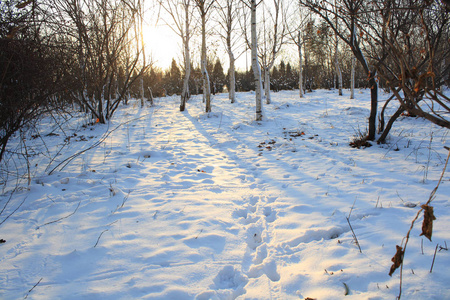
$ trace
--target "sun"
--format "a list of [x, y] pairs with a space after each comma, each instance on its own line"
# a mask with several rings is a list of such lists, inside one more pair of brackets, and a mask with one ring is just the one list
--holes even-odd
[[152, 58], [154, 65], [155, 65], [164, 69], [168, 69], [170, 66], [173, 58], [178, 59], [181, 55], [180, 39], [178, 35], [175, 34], [169, 26], [163, 25], [148, 25], [144, 27], [143, 35], [145, 44], [146, 56]]

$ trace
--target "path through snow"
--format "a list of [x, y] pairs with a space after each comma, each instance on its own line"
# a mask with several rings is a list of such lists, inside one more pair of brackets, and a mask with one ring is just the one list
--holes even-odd
[[[365, 151], [348, 148], [349, 128], [365, 123], [368, 102], [342, 99], [323, 105], [334, 96], [325, 91], [311, 95], [304, 101], [295, 100], [294, 94], [284, 93], [268, 109], [268, 119], [260, 123], [252, 122], [253, 94], [239, 94], [238, 104], [227, 104], [225, 95], [217, 96], [213, 113], [204, 114], [199, 96], [191, 100], [185, 112], [178, 112], [178, 98], [162, 98], [154, 108], [141, 109], [134, 105], [124, 108], [117, 117], [123, 124], [98, 147], [80, 156], [65, 168], [50, 175], [39, 176], [28, 190], [22, 190], [15, 195], [18, 202], [25, 198], [24, 205], [0, 229], [1, 238], [7, 241], [0, 249], [2, 299], [15, 299], [28, 295], [34, 299], [141, 299], [303, 299], [309, 297], [321, 299], [376, 299], [395, 298], [399, 278], [387, 276], [396, 244], [400, 243], [416, 210], [403, 204], [399, 197], [414, 203], [425, 200], [436, 182], [425, 184], [419, 182], [423, 175], [416, 171], [425, 154], [419, 153], [423, 132], [412, 132], [407, 145], [416, 145], [415, 162], [405, 159], [406, 154], [385, 148]], [[427, 273], [429, 259], [435, 244], [425, 243], [425, 256], [414, 253], [412, 257], [414, 273], [408, 276], [404, 293], [411, 297], [450, 298], [445, 268], [437, 268], [433, 274]], [[106, 125], [83, 129], [59, 160], [69, 156], [99, 138]], [[450, 237], [442, 224], [450, 224], [449, 214], [441, 214], [433, 236], [442, 245]], [[448, 211], [448, 186], [444, 185], [435, 202], [442, 212]], [[442, 169], [442, 153], [439, 149], [427, 176], [436, 178]], [[346, 219], [349, 215], [362, 249], [360, 254]], [[420, 248], [419, 231], [410, 247], [415, 251]], [[449, 265], [450, 259], [445, 252], [440, 255], [441, 263]], [[447, 134], [443, 131], [436, 131], [444, 144]], [[85, 144], [80, 135], [88, 137]], [[39, 281], [31, 293], [30, 288]]]

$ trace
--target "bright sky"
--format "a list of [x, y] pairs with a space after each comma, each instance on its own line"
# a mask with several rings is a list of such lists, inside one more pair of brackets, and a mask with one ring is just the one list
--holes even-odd
[[160, 25], [156, 26], [147, 26], [144, 32], [144, 38], [146, 46], [146, 57], [151, 56], [155, 65], [164, 69], [168, 69], [170, 66], [173, 58], [178, 59], [181, 55], [181, 38], [172, 31], [168, 26], [164, 25]]
[[[173, 57], [180, 65], [180, 59], [182, 56], [181, 38], [171, 30], [169, 26], [165, 25], [159, 25], [157, 26], [147, 26], [144, 32], [144, 38], [146, 46], [146, 55], [147, 57], [151, 56], [155, 65], [165, 70], [170, 68]], [[246, 62], [245, 54], [241, 55], [236, 62], [236, 67], [240, 70], [245, 70], [247, 64], [249, 67], [251, 63], [249, 55], [251, 51], [248, 51], [247, 56], [247, 60]], [[221, 52], [220, 47], [217, 54], [223, 65], [225, 72], [228, 68], [228, 61], [226, 51]], [[191, 50], [191, 59], [196, 59], [192, 52], [195, 48], [194, 41], [193, 39], [190, 46]], [[195, 61], [191, 62], [195, 65]]]

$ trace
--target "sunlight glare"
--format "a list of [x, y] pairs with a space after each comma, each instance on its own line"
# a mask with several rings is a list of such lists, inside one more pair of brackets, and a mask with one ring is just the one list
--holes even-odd
[[146, 55], [151, 57], [155, 65], [164, 69], [168, 69], [170, 67], [173, 57], [177, 60], [181, 55], [181, 51], [180, 44], [178, 40], [180, 39], [168, 26], [160, 25], [155, 26], [146, 26], [143, 33], [146, 47]]

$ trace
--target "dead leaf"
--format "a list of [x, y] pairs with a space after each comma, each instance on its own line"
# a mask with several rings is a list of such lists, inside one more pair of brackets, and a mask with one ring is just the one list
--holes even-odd
[[403, 248], [397, 245], [396, 246], [397, 252], [391, 260], [393, 263], [393, 264], [390, 269], [389, 276], [392, 276], [396, 269], [400, 267], [403, 261], [403, 257], [404, 253]]
[[425, 204], [421, 206], [424, 210], [424, 219], [422, 225], [422, 233], [419, 235], [423, 236], [422, 235], [426, 237], [431, 241], [433, 226], [433, 220], [436, 220], [436, 217], [434, 215], [434, 208]]

